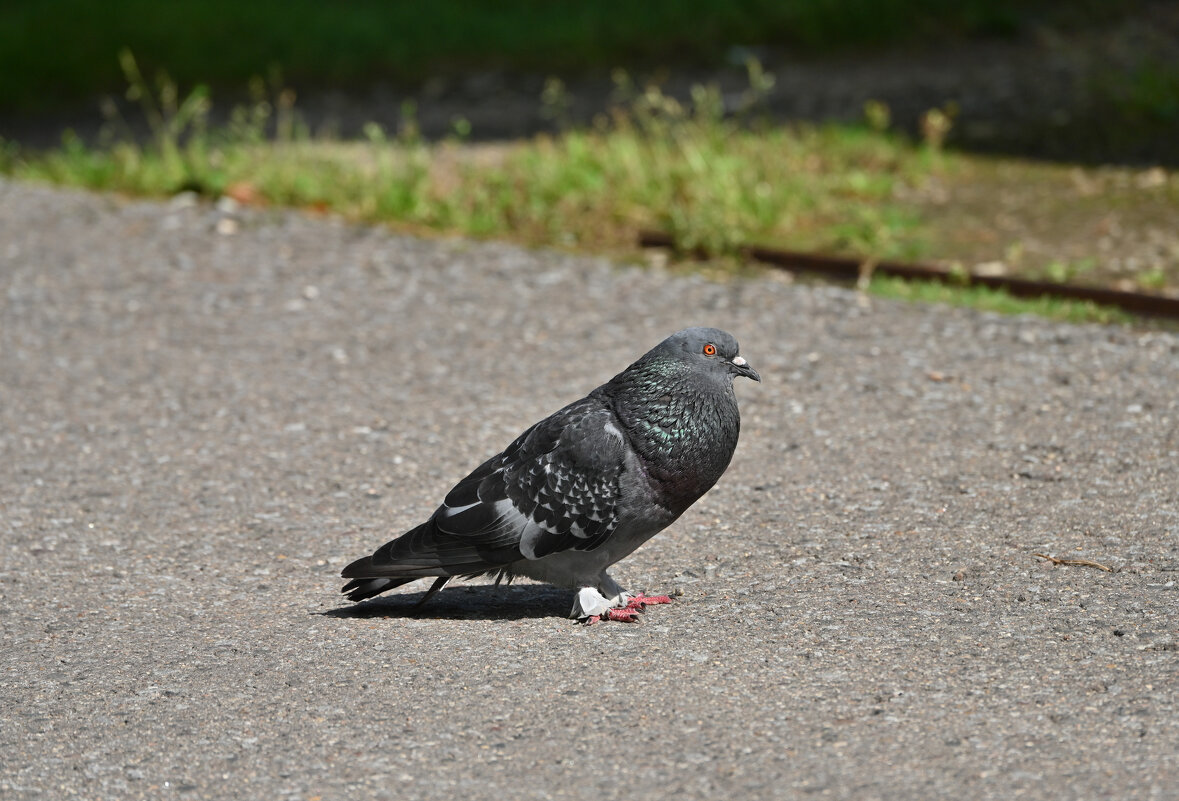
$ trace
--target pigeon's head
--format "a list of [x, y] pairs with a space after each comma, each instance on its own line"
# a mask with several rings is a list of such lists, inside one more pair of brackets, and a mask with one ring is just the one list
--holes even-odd
[[743, 376], [760, 382], [760, 375], [739, 354], [739, 344], [731, 334], [719, 329], [703, 327], [692, 327], [680, 331], [670, 336], [652, 351], [652, 355], [669, 356], [685, 362], [698, 371], [726, 377], [731, 381], [732, 377]]

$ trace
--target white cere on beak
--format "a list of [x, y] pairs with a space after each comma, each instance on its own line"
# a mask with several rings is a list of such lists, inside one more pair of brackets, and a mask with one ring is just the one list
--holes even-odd
[[735, 356], [730, 362], [736, 366], [745, 366], [747, 363], [745, 359], [740, 356]]

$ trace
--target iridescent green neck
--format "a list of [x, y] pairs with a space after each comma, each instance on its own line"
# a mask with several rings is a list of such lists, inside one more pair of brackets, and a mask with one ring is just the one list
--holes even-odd
[[727, 467], [736, 443], [739, 430], [739, 416], [731, 382], [693, 373], [688, 365], [679, 360], [652, 359], [635, 365], [601, 388], [652, 480], [658, 484], [672, 506], [685, 508], [713, 485]]

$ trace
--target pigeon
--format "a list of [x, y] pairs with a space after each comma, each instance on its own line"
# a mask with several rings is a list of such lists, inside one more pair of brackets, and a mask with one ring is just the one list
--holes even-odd
[[436, 577], [419, 607], [455, 577], [496, 576], [496, 584], [521, 576], [577, 590], [570, 617], [591, 624], [603, 619], [635, 622], [648, 604], [669, 603], [669, 597], [629, 593], [605, 571], [670, 525], [717, 482], [728, 466], [739, 438], [740, 418], [733, 382], [739, 375], [761, 382], [758, 372], [739, 354], [738, 342], [729, 332], [694, 326], [671, 335], [609, 381], [525, 430], [502, 452], [492, 457], [452, 488], [431, 518], [344, 568], [341, 575], [350, 580], [341, 591], [355, 603], [423, 577]]

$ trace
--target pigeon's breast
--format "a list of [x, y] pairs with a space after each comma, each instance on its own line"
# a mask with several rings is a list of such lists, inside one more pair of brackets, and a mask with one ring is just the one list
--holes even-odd
[[629, 419], [623, 418], [633, 445], [659, 503], [678, 515], [712, 487], [728, 467], [739, 436], [739, 416], [734, 397], [716, 396], [672, 397]]

